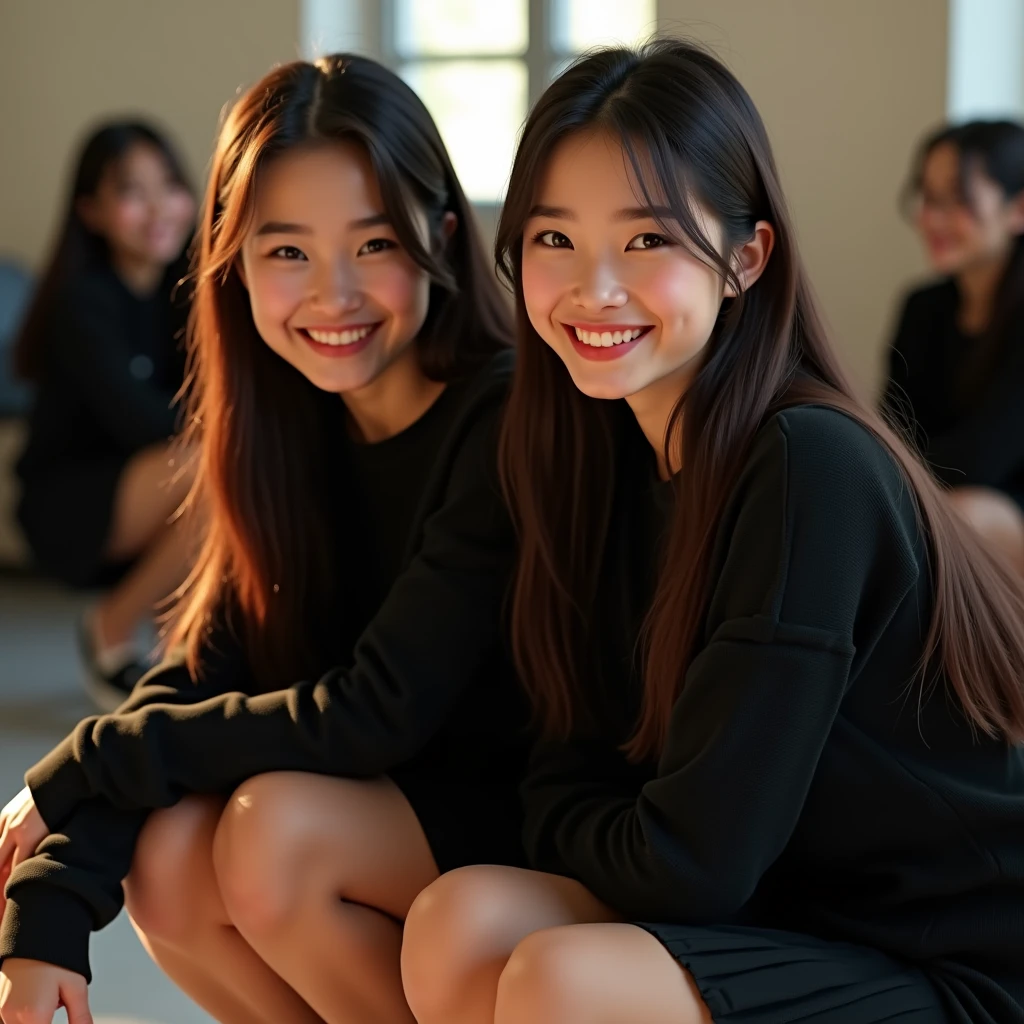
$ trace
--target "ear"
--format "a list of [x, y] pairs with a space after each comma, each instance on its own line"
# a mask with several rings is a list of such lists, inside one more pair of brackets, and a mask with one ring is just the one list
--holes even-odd
[[234, 268], [247, 292], [249, 289], [244, 264], [241, 254], [239, 253], [236, 257], [234, 263]]
[[452, 238], [458, 225], [458, 217], [453, 211], [446, 211], [442, 218], [440, 231], [442, 241], [445, 245]]
[[[734, 250], [731, 262], [732, 268], [740, 282], [741, 290], [745, 291], [755, 283], [764, 271], [773, 248], [775, 240], [774, 228], [768, 221], [757, 221], [752, 238]], [[724, 290], [723, 297], [735, 298], [737, 293], [732, 283], [727, 281]]]
[[1024, 192], [1023, 192], [1009, 200], [1009, 215], [1008, 220], [1010, 229], [1013, 234], [1018, 235], [1024, 234]]

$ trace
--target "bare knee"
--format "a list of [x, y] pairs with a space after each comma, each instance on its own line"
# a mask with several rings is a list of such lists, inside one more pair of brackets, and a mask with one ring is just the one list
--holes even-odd
[[146, 935], [163, 943], [178, 944], [188, 938], [215, 909], [208, 897], [208, 887], [212, 878], [212, 841], [222, 802], [214, 797], [188, 796], [171, 808], [155, 811], [148, 819], [140, 835], [125, 886], [126, 907], [137, 927]]
[[296, 898], [310, 855], [310, 822], [303, 803], [302, 782], [305, 777], [299, 773], [275, 772], [254, 777], [238, 788], [228, 801], [218, 825], [213, 854], [214, 866], [222, 898], [229, 917], [243, 931], [261, 934], [276, 931], [295, 909]]
[[544, 929], [529, 935], [517, 945], [500, 977], [498, 988], [496, 1020], [529, 1021], [533, 1024], [554, 1024], [565, 1021], [577, 1021], [581, 1024], [595, 1019], [592, 992], [594, 988], [592, 975], [588, 975], [589, 966], [577, 943], [573, 942], [573, 927]]
[[515, 945], [504, 926], [512, 915], [513, 894], [503, 882], [509, 869], [487, 866], [473, 866], [454, 870], [442, 876], [421, 892], [413, 904], [406, 919], [402, 952], [402, 977], [407, 999], [416, 1018], [422, 1022], [446, 1021], [455, 1017], [473, 983], [473, 975], [480, 970], [494, 969], [495, 977]]
[[[536, 931], [521, 941], [511, 955], [498, 983], [495, 1017], [496, 1024], [561, 1024], [566, 1021], [587, 1024], [609, 1019], [609, 1010], [623, 999], [620, 991], [610, 994], [606, 979], [601, 975], [608, 968], [596, 951], [586, 928], [571, 925]], [[656, 1011], [650, 1006], [639, 1007], [650, 993], [635, 993], [639, 1020], [671, 1020], [676, 1024], [709, 1024], [711, 1017], [691, 978], [682, 971], [682, 981], [675, 979], [670, 1007], [661, 1004]]]

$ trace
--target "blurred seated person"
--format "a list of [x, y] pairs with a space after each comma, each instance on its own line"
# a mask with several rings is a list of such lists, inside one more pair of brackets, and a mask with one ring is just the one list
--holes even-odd
[[908, 190], [910, 213], [940, 281], [910, 293], [905, 302], [890, 355], [889, 377], [883, 400], [886, 412], [896, 424], [912, 423], [918, 446], [938, 477], [948, 485], [953, 506], [1018, 570], [1024, 573], [1024, 241], [1024, 127], [1008, 121], [976, 121], [940, 130], [923, 141]]
[[17, 467], [23, 486], [18, 516], [39, 568], [74, 587], [105, 588], [80, 621], [79, 640], [87, 690], [101, 708], [111, 710], [123, 701], [147, 666], [135, 642], [141, 626], [185, 578], [191, 547], [180, 510], [195, 472], [173, 440], [179, 417], [177, 398], [185, 372], [184, 332], [187, 316], [184, 252], [195, 221], [195, 202], [179, 161], [167, 139], [142, 123], [109, 123], [96, 130], [83, 145], [59, 238], [29, 309], [15, 349], [15, 368], [36, 386], [27, 444]]

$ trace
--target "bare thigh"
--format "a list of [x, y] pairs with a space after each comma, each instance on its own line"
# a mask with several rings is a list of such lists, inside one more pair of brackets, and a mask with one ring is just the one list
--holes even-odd
[[221, 890], [232, 918], [242, 918], [249, 927], [280, 924], [300, 894], [312, 890], [378, 909], [398, 920], [403, 920], [420, 891], [439, 876], [435, 861], [416, 815], [401, 791], [390, 779], [354, 780], [294, 772], [278, 772], [253, 778], [239, 788], [228, 803], [217, 831], [214, 854]]
[[709, 1024], [713, 1020], [691, 976], [672, 957], [662, 944], [647, 932], [631, 924], [607, 923], [562, 926], [535, 932], [518, 944], [501, 976], [498, 987], [494, 1024], [617, 1024], [625, 1020], [635, 1024]]

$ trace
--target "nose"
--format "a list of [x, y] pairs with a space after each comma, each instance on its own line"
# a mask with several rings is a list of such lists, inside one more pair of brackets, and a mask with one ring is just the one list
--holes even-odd
[[580, 308], [589, 311], [597, 312], [610, 308], [618, 308], [624, 306], [628, 300], [628, 294], [609, 260], [592, 260], [583, 266], [580, 278], [574, 289], [573, 299]]
[[311, 303], [327, 311], [348, 312], [358, 309], [362, 302], [362, 296], [357, 276], [346, 260], [332, 264], [321, 264], [318, 271], [311, 280], [312, 292], [310, 299]]

